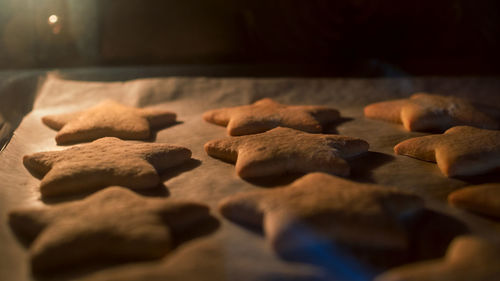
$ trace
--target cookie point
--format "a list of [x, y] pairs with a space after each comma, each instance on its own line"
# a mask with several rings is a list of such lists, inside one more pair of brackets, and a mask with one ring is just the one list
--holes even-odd
[[237, 209], [237, 203], [235, 203], [233, 197], [235, 196], [230, 196], [228, 197], [227, 197], [218, 202], [217, 207], [217, 208], [222, 215], [228, 218], [232, 219], [233, 217], [234, 210]]
[[396, 145], [395, 145], [393, 149], [395, 154], [397, 155], [401, 155], [402, 154], [401, 147], [402, 142], [400, 143], [399, 143]]
[[58, 123], [57, 117], [53, 115], [46, 115], [41, 118], [42, 123], [54, 130], [60, 130], [64, 126], [63, 122], [59, 121]]
[[183, 153], [185, 158], [188, 159], [192, 157], [192, 151], [189, 149], [185, 147], [178, 147], [179, 150]]
[[449, 162], [446, 157], [443, 157], [441, 151], [436, 151], [436, 163], [440, 171], [447, 177], [452, 177], [457, 175], [458, 173], [457, 169], [458, 167], [452, 163], [449, 163]]
[[40, 156], [42, 156], [43, 152], [40, 152], [28, 155], [24, 155], [22, 160], [25, 167], [30, 173], [34, 173], [36, 174], [41, 173], [43, 174], [46, 169], [44, 163], [40, 160]]
[[266, 174], [262, 174], [257, 171], [251, 166], [245, 165], [247, 166], [240, 165], [241, 162], [237, 162], [235, 167], [236, 173], [237, 175], [243, 179], [250, 179], [263, 176], [266, 176]]
[[262, 98], [254, 102], [254, 104], [269, 103], [276, 103], [273, 99], [266, 97], [264, 98]]
[[23, 211], [19, 209], [20, 210], [12, 210], [8, 211], [7, 216], [8, 223], [12, 226], [14, 223], [14, 227], [15, 226], [16, 221], [23, 218], [24, 216]]
[[230, 203], [230, 197], [226, 197], [219, 201], [217, 205], [217, 208], [223, 215], [226, 210], [227, 210], [228, 206]]
[[43, 116], [41, 119], [42, 123], [43, 123], [48, 126], [50, 126], [51, 121], [52, 117], [51, 115], [45, 115], [47, 116]]
[[413, 139], [407, 139], [395, 145], [393, 149], [396, 155], [405, 155], [409, 149], [410, 151], [411, 149], [411, 143]]
[[457, 207], [459, 204], [460, 206], [461, 200], [462, 198], [460, 194], [455, 191], [455, 192], [450, 193], [447, 198], [448, 203], [452, 206]]
[[252, 193], [244, 193], [240, 195], [234, 195], [223, 199], [219, 202], [217, 207], [219, 211], [223, 216], [232, 221], [238, 222], [249, 226], [256, 227], [261, 227], [262, 225], [264, 215], [259, 208], [253, 197], [258, 194], [250, 192]]
[[23, 161], [23, 163], [26, 167], [26, 162], [27, 164], [30, 160], [31, 162], [31, 160], [33, 156], [33, 154], [29, 154], [31, 155], [24, 155], [22, 159]]
[[114, 186], [110, 186], [103, 189], [103, 190], [97, 192], [101, 193], [126, 193], [130, 194], [137, 195], [136, 193], [131, 190], [127, 188], [115, 185]]
[[370, 104], [370, 105], [365, 106], [363, 110], [363, 112], [365, 117], [369, 117], [369, 118], [373, 116], [374, 115], [373, 113], [375, 106], [374, 104]]
[[415, 131], [418, 129], [414, 127], [412, 122], [411, 122], [406, 118], [401, 118], [402, 123], [405, 130], [410, 131]]
[[65, 136], [61, 134], [57, 134], [55, 137], [56, 144], [59, 145], [64, 144], [66, 142], [65, 137]]
[[204, 149], [206, 153], [210, 154], [211, 150], [214, 145], [214, 142], [215, 144], [216, 140], [211, 140], [204, 144]]
[[365, 152], [369, 150], [370, 148], [370, 144], [366, 141], [362, 139], [357, 139], [356, 141], [360, 146], [362, 151]]
[[444, 166], [442, 163], [440, 166], [438, 162], [438, 166], [442, 173], [447, 177], [452, 177], [457, 175], [456, 172], [456, 171], [449, 166]]
[[205, 112], [202, 114], [202, 119], [205, 121], [209, 122], [211, 119], [212, 114], [212, 110]]
[[236, 127], [231, 126], [231, 123], [229, 123], [227, 127], [227, 131], [228, 135], [233, 136], [241, 136], [246, 134], [240, 129]]
[[42, 198], [48, 198], [55, 197], [63, 195], [62, 194], [53, 189], [51, 186], [46, 184], [42, 178], [42, 182], [40, 184], [39, 190]]

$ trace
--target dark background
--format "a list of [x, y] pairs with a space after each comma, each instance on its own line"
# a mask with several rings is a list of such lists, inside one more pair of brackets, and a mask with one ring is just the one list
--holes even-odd
[[[500, 1], [428, 0], [415, 1], [377, 0], [275, 0], [210, 0], [99, 0], [0, 0], [0, 69], [54, 68], [100, 66], [188, 65], [235, 65], [251, 67], [256, 75], [276, 74], [310, 76], [391, 76], [414, 75], [499, 75], [500, 25]], [[58, 22], [50, 25], [48, 18], [53, 14], [58, 16]]]

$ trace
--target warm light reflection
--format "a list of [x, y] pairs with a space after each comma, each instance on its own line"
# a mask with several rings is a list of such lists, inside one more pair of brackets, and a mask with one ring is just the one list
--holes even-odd
[[58, 22], [58, 16], [56, 15], [50, 15], [48, 19], [49, 24], [54, 24]]

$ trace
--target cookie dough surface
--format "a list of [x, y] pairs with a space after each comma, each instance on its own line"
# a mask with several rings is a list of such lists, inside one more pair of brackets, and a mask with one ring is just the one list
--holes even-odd
[[443, 174], [449, 177], [479, 175], [500, 169], [500, 131], [496, 130], [489, 130], [466, 126], [456, 126], [447, 130], [442, 134], [438, 134], [408, 139], [396, 145], [394, 148], [395, 153], [412, 157], [426, 161], [435, 162]]
[[500, 249], [498, 243], [492, 243], [482, 237], [474, 236], [459, 236], [452, 241], [445, 257], [420, 263], [410, 264], [390, 270], [377, 277], [374, 281], [438, 281], [442, 280], [465, 281], [475, 280], [478, 281], [485, 281], [496, 280], [500, 278]]
[[185, 162], [190, 159], [191, 151], [184, 147], [169, 145], [170, 144], [129, 142], [112, 137], [105, 137], [90, 143], [76, 146], [60, 151], [46, 151], [23, 156], [23, 164], [33, 174], [41, 177], [40, 190], [42, 196], [47, 197], [76, 194], [94, 191], [112, 185], [119, 185], [135, 189], [153, 188], [160, 184], [159, 172], [163, 172], [167, 169]]
[[228, 134], [234, 136], [246, 135], [250, 134], [261, 133], [276, 127], [285, 127], [312, 133], [320, 133], [324, 131], [329, 124], [336, 122], [340, 120], [340, 115], [338, 110], [324, 106], [317, 106], [287, 105], [281, 104], [269, 98], [265, 98], [257, 101], [250, 105], [216, 109], [208, 111], [203, 114], [203, 119], [208, 122], [227, 127]]
[[174, 248], [175, 243], [186, 230], [194, 227], [209, 216], [209, 209], [201, 203], [170, 200], [163, 198], [148, 198], [142, 197], [122, 187], [109, 187], [92, 195], [85, 199], [43, 208], [38, 207], [15, 209], [9, 213], [9, 222], [12, 229], [20, 236], [32, 241], [30, 247], [31, 268], [34, 273], [68, 270], [73, 267], [94, 261], [136, 260], [155, 259], [162, 257]]
[[381, 249], [406, 249], [409, 243], [402, 223], [399, 219], [403, 213], [409, 214], [423, 208], [423, 202], [419, 197], [409, 193], [399, 191], [393, 188], [359, 183], [323, 173], [310, 173], [295, 181], [290, 185], [269, 190], [240, 193], [223, 199], [219, 205], [221, 213], [226, 217], [239, 223], [263, 228], [267, 238], [275, 250], [282, 255], [292, 252], [301, 250], [301, 248], [315, 247], [312, 237], [317, 236], [322, 238], [316, 242], [320, 244], [325, 240], [343, 245]]
[[174, 124], [176, 120], [176, 114], [165, 109], [141, 108], [126, 106], [112, 100], [106, 100], [83, 111], [43, 116], [42, 122], [51, 128], [58, 131], [55, 137], [57, 144], [64, 144], [96, 140], [103, 137], [115, 137], [123, 139], [147, 139], [151, 137], [151, 128], [158, 128]]
[[249, 178], [280, 175], [291, 173], [325, 172], [342, 176], [348, 176], [350, 172], [350, 167], [344, 158], [351, 158], [362, 154], [368, 151], [369, 145], [366, 141], [358, 138], [340, 135], [312, 134], [288, 128], [278, 127], [266, 132], [252, 135], [226, 138], [207, 142], [204, 146], [206, 151], [210, 156], [235, 163], [236, 173], [243, 178]]
[[405, 129], [409, 131], [443, 131], [454, 126], [472, 126], [487, 129], [498, 129], [500, 125], [499, 120], [495, 120], [495, 116], [500, 115], [500, 107], [495, 110], [494, 114], [490, 115], [486, 114], [483, 106], [475, 105], [469, 100], [453, 96], [445, 96], [436, 94], [422, 93], [416, 93], [407, 99], [403, 99], [384, 101], [368, 105], [364, 109], [365, 116], [369, 118], [378, 119], [398, 123], [402, 123]]
[[462, 189], [460, 189], [449, 194], [448, 201], [452, 206], [463, 209], [483, 215], [500, 218], [500, 182], [490, 183], [479, 185], [468, 186]]

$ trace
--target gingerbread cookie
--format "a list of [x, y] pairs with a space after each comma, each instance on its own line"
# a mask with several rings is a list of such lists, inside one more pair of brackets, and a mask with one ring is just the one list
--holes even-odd
[[339, 120], [340, 116], [339, 112], [335, 109], [323, 106], [292, 106], [280, 104], [268, 98], [264, 98], [255, 102], [251, 105], [240, 106], [213, 110], [204, 113], [203, 119], [208, 122], [227, 127], [228, 134], [234, 136], [253, 134], [264, 132], [279, 126], [291, 128], [312, 133], [321, 133], [324, 129], [326, 125]]
[[226, 138], [205, 143], [205, 150], [210, 156], [230, 162], [236, 163], [236, 173], [243, 178], [249, 178], [283, 174], [288, 172], [303, 173], [320, 171], [343, 176], [348, 176], [350, 169], [348, 164], [343, 158], [356, 156], [367, 151], [369, 147], [368, 143], [364, 140], [352, 137], [338, 135], [312, 134], [288, 128], [279, 127], [259, 134]]
[[466, 126], [458, 126], [447, 130], [444, 134], [419, 137], [406, 140], [393, 147], [396, 154], [404, 155], [427, 161], [436, 162], [442, 173], [449, 177], [458, 176], [467, 176], [485, 173], [500, 167], [500, 131], [482, 129]]
[[182, 147], [158, 143], [148, 143], [128, 142], [112, 137], [98, 139], [91, 143], [76, 146], [60, 151], [41, 152], [24, 156], [23, 161], [26, 168], [35, 175], [42, 177], [40, 188], [42, 195], [47, 197], [73, 194], [92, 191], [112, 185], [118, 185], [138, 189], [156, 187], [160, 182], [159, 172], [187, 161], [191, 156], [191, 150]]
[[215, 243], [210, 240], [200, 239], [180, 248], [174, 253], [157, 262], [134, 264], [112, 268], [86, 276], [82, 281], [166, 281], [193, 281], [210, 280], [266, 281], [325, 281], [330, 280], [326, 275], [306, 265], [295, 265], [289, 268], [283, 262], [263, 267], [255, 266], [255, 257], [232, 247], [229, 257], [225, 251], [228, 249], [227, 245]]
[[423, 208], [424, 202], [417, 196], [391, 188], [368, 184], [363, 184], [321, 173], [311, 173], [295, 181], [291, 185], [270, 190], [262, 190], [237, 194], [222, 200], [219, 205], [220, 211], [225, 217], [239, 223], [258, 228], [262, 227], [267, 238], [273, 247], [280, 255], [287, 257], [321, 245], [325, 251], [334, 245], [344, 245], [366, 249], [399, 250], [407, 249], [409, 242], [408, 234], [401, 220], [404, 214], [408, 215]]
[[407, 265], [390, 270], [377, 277], [374, 281], [473, 281], [487, 281], [500, 280], [500, 247], [479, 237], [473, 236], [460, 236], [453, 240], [448, 249], [446, 256], [442, 259], [432, 260]]
[[66, 269], [83, 263], [95, 261], [128, 261], [160, 258], [170, 251], [175, 245], [176, 239], [181, 236], [184, 231], [188, 231], [201, 221], [210, 217], [208, 207], [201, 204], [170, 199], [148, 198], [140, 196], [129, 190], [119, 187], [109, 187], [90, 196], [83, 200], [61, 204], [50, 207], [34, 207], [12, 211], [9, 215], [9, 222], [14, 232], [20, 236], [32, 241], [30, 248], [30, 258], [33, 271], [39, 273], [52, 271], [56, 269]]
[[402, 123], [405, 129], [409, 131], [437, 131], [441, 132], [453, 126], [465, 125], [488, 129], [495, 129], [499, 128], [499, 122], [492, 117], [483, 113], [481, 109], [464, 99], [455, 97], [435, 95], [424, 93], [415, 93], [408, 99], [393, 100], [376, 103], [369, 105], [364, 108], [365, 117], [393, 122]]
[[500, 218], [500, 183], [488, 183], [490, 184], [485, 184], [467, 187], [450, 193], [448, 197], [448, 202], [453, 206], [474, 212], [485, 215]]
[[176, 123], [176, 114], [166, 110], [149, 108], [136, 108], [123, 105], [111, 100], [105, 100], [97, 105], [84, 111], [78, 112], [44, 116], [41, 121], [51, 128], [59, 131], [55, 137], [57, 144], [63, 144], [90, 141], [103, 137], [115, 137], [123, 139], [147, 139], [151, 137], [151, 128], [160, 128]]

